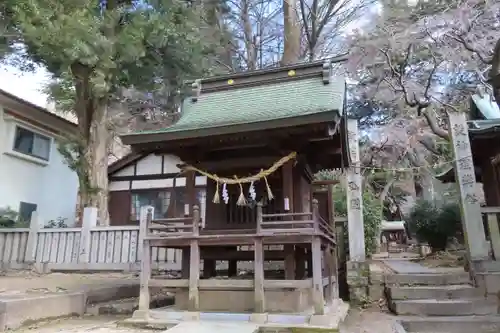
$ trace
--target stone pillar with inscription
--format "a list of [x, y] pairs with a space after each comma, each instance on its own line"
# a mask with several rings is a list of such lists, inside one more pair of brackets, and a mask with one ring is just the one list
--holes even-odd
[[455, 171], [456, 181], [459, 187], [461, 210], [461, 214], [463, 231], [470, 263], [474, 268], [474, 263], [489, 259], [489, 252], [486, 240], [484, 227], [480, 209], [480, 203], [476, 191], [476, 182], [473, 161], [465, 113], [451, 112], [448, 115], [449, 132], [452, 142], [455, 159]]
[[368, 280], [368, 266], [366, 262], [364, 232], [362, 186], [362, 178], [360, 166], [359, 141], [359, 133], [357, 120], [353, 119], [349, 119], [347, 125], [348, 145], [351, 163], [346, 175], [346, 189], [347, 201], [348, 223], [349, 259], [347, 263], [347, 280], [349, 287], [351, 301], [355, 303], [364, 302], [367, 296]]

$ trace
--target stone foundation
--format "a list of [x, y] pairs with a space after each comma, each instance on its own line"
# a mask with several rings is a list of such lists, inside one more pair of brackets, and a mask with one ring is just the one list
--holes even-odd
[[349, 287], [349, 291], [350, 299], [351, 303], [356, 304], [362, 304], [366, 302], [368, 298], [369, 274], [369, 267], [368, 263], [364, 262], [359, 262], [347, 261], [347, 283]]
[[375, 263], [369, 264], [369, 278], [368, 295], [370, 299], [374, 301], [382, 299], [385, 299], [385, 287], [384, 270], [380, 266]]
[[[254, 312], [254, 290], [199, 290], [199, 303], [200, 311], [217, 311], [240, 312]], [[265, 302], [266, 312], [277, 313], [275, 312], [286, 313], [303, 312], [313, 307], [311, 291], [307, 289], [297, 289], [293, 290], [266, 290], [264, 294], [265, 296]], [[178, 310], [187, 310], [189, 302], [188, 290], [178, 290], [175, 295], [175, 308]]]

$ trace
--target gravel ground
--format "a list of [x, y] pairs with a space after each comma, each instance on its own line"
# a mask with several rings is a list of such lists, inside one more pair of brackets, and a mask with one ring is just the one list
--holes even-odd
[[[116, 321], [125, 318], [100, 316], [98, 317], [87, 316], [89, 317], [62, 319], [42, 322], [12, 331], [12, 332], [23, 333], [33, 332], [40, 333], [84, 333], [88, 332], [95, 333], [151, 333], [155, 331], [133, 328], [117, 327]], [[340, 333], [393, 333], [392, 325], [395, 317], [387, 313], [369, 309], [370, 310], [352, 310], [346, 320], [341, 326]]]
[[116, 322], [117, 320], [121, 320], [126, 318], [109, 317], [103, 316], [96, 317], [88, 316], [89, 317], [63, 319], [44, 322], [40, 322], [30, 326], [11, 331], [13, 332], [26, 333], [30, 332], [43, 333], [54, 333], [58, 332], [63, 333], [84, 333], [88, 332], [97, 333], [147, 333], [145, 332], [151, 333], [155, 331], [132, 328], [117, 327]]

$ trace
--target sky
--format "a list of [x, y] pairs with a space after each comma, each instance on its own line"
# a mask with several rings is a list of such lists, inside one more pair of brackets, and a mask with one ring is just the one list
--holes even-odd
[[47, 96], [42, 93], [42, 90], [48, 80], [48, 74], [45, 70], [41, 69], [33, 73], [24, 73], [13, 67], [9, 66], [0, 66], [0, 89], [4, 90], [41, 107], [46, 108], [47, 106]]

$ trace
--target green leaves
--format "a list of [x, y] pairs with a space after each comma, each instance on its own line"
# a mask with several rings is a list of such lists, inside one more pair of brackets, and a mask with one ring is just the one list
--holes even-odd
[[410, 230], [415, 233], [419, 241], [428, 242], [434, 252], [440, 250], [445, 250], [449, 239], [457, 234], [460, 230], [460, 206], [456, 203], [449, 203], [441, 206], [429, 201], [419, 201], [413, 208], [408, 219]]
[[19, 33], [18, 42], [24, 44], [28, 58], [34, 62], [43, 65], [58, 79], [64, 77], [72, 65], [77, 63], [88, 68], [91, 74], [92, 91], [97, 98], [106, 96], [120, 88], [134, 87], [140, 89], [153, 89], [166, 75], [175, 77], [195, 74], [202, 62], [203, 46], [198, 36], [198, 17], [196, 12], [178, 0], [142, 1], [140, 6], [131, 1], [123, 1], [113, 8], [102, 9], [99, 2], [88, 0], [81, 1], [69, 0], [9, 0], [3, 13], [8, 13], [8, 19]]
[[[376, 239], [381, 222], [383, 217], [382, 212], [383, 207], [376, 195], [369, 187], [364, 189], [363, 196], [363, 204], [362, 208], [363, 212], [365, 246], [366, 255], [369, 257], [375, 252], [377, 244]], [[337, 215], [343, 216], [347, 216], [347, 205], [345, 189], [341, 185], [336, 185], [333, 193], [334, 203], [334, 210]]]

